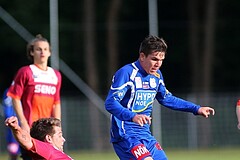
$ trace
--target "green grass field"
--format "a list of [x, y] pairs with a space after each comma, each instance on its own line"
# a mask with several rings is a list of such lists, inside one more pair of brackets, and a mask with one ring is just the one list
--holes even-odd
[[[167, 149], [165, 150], [169, 160], [239, 160], [240, 156], [240, 148], [225, 148], [221, 149], [214, 149], [194, 150], [173, 150]], [[113, 152], [95, 153], [87, 151], [85, 152], [79, 151], [81, 152], [69, 152], [68, 154], [73, 158], [76, 160], [119, 160]], [[7, 160], [7, 155], [5, 154], [1, 154], [0, 159], [1, 160]]]

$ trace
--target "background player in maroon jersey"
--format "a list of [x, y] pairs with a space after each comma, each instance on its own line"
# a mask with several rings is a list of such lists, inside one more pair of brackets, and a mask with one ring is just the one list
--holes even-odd
[[[12, 99], [14, 108], [19, 119], [22, 129], [28, 132], [30, 131], [30, 127], [33, 122], [41, 118], [55, 117], [56, 118], [61, 119], [60, 91], [61, 83], [61, 76], [60, 72], [48, 66], [48, 60], [51, 54], [51, 50], [49, 42], [45, 38], [38, 34], [34, 39], [29, 42], [27, 46], [27, 56], [32, 63], [31, 65], [24, 66], [19, 69], [10, 88], [9, 89], [8, 94]], [[24, 160], [28, 160], [31, 158], [24, 154], [24, 150], [22, 149], [22, 157]]]

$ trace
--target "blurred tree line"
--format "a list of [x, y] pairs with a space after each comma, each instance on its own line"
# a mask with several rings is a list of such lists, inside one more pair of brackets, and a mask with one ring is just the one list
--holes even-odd
[[[237, 92], [239, 89], [239, 83], [240, 77], [238, 73], [239, 68], [238, 61], [240, 57], [239, 50], [240, 33], [239, 29], [240, 25], [240, 1], [234, 0], [211, 0], [210, 2], [206, 0], [184, 0], [180, 1], [166, 0], [158, 0], [158, 7], [159, 36], [164, 38], [167, 42], [169, 47], [166, 59], [161, 69], [163, 73], [167, 87], [174, 93], [179, 92]], [[127, 1], [115, 0], [80, 0], [78, 1], [58, 1], [59, 5], [59, 56], [88, 84], [100, 95], [105, 96], [107, 93], [113, 73], [120, 67], [127, 63], [135, 61], [138, 57], [138, 52], [139, 44], [149, 32], [148, 23], [148, 0], [142, 0], [138, 1], [134, 0]], [[26, 46], [27, 42], [23, 39], [0, 18], [0, 25], [1, 29], [0, 36], [1, 52], [0, 75], [1, 79], [0, 88], [1, 93], [9, 86], [16, 72], [21, 66], [29, 64], [26, 55]], [[0, 6], [10, 14], [33, 35], [40, 33], [49, 40], [49, 0], [21, 1], [13, 0], [11, 1], [1, 0]], [[62, 95], [82, 94], [63, 74]]]

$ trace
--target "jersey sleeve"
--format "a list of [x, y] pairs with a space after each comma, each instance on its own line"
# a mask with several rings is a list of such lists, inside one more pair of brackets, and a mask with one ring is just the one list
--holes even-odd
[[27, 67], [23, 67], [19, 69], [9, 89], [7, 95], [13, 98], [17, 99], [21, 99], [24, 89], [25, 84], [28, 82], [28, 78], [29, 70], [28, 71]]
[[159, 103], [168, 108], [175, 110], [177, 110], [186, 112], [190, 112], [196, 115], [198, 114], [198, 110], [200, 107], [200, 106], [193, 103], [180, 98], [172, 95], [171, 93], [168, 93], [164, 98], [159, 101]]
[[236, 105], [239, 106], [240, 106], [240, 99], [238, 99]]
[[[175, 96], [170, 92], [169, 92], [165, 86], [163, 78], [162, 79], [161, 77], [158, 91], [156, 97], [156, 98], [160, 104], [168, 108], [175, 110], [183, 111], [186, 112], [190, 112], [196, 115], [198, 112], [198, 108], [199, 110], [200, 106], [188, 101], [181, 98]], [[162, 77], [162, 75], [160, 76]]]
[[137, 114], [133, 112], [132, 112], [127, 108], [122, 105], [121, 102], [128, 90], [130, 88], [134, 85], [132, 83], [130, 80], [128, 72], [126, 72], [123, 68], [119, 70], [118, 70], [114, 76], [112, 82], [111, 88], [109, 92], [105, 102], [105, 106], [106, 110], [116, 117], [120, 120], [125, 121], [132, 121], [132, 118]]

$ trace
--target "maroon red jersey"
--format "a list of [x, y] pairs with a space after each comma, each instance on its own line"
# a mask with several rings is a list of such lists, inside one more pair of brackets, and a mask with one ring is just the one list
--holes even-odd
[[55, 70], [50, 67], [48, 67], [46, 71], [42, 70], [35, 65], [31, 65], [22, 67], [18, 71], [10, 88], [9, 87], [8, 96], [16, 99], [20, 99], [22, 104], [23, 110], [25, 117], [30, 125], [35, 121], [40, 118], [44, 118], [51, 117], [53, 109], [54, 104], [60, 103], [60, 95], [61, 79], [61, 75], [59, 71]]

